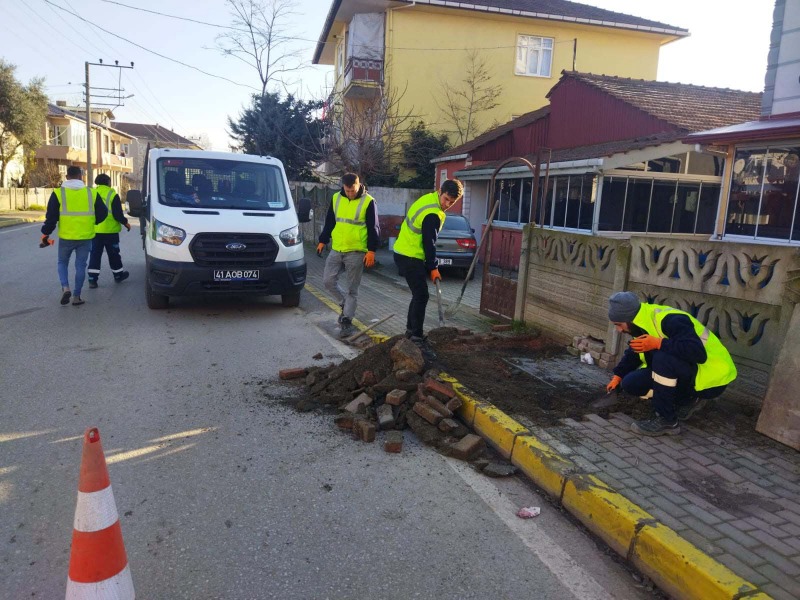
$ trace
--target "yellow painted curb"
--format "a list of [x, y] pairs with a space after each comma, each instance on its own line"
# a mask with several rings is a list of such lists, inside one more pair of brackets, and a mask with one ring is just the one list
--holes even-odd
[[639, 528], [648, 523], [657, 523], [656, 519], [640, 507], [613, 490], [596, 477], [586, 474], [578, 474], [568, 477], [564, 487], [561, 499], [563, 506], [622, 556], [626, 556]]
[[490, 440], [495, 447], [506, 459], [510, 459], [515, 442], [518, 436], [530, 434], [529, 430], [491, 404], [476, 406], [473, 423], [473, 427], [477, 432]]
[[454, 378], [446, 373], [442, 372], [439, 377], [442, 381], [450, 383], [452, 385], [457, 396], [462, 402], [462, 407], [457, 411], [462, 420], [469, 426], [473, 426], [477, 409], [482, 406], [492, 406], [491, 404], [473, 397], [466, 389], [463, 385]]
[[763, 600], [771, 597], [758, 591], [756, 587], [738, 576], [732, 571], [705, 554], [665, 525], [658, 525], [644, 527], [637, 536], [631, 557], [633, 564], [652, 579], [672, 597], [683, 599], [726, 600], [742, 598]]
[[517, 437], [511, 457], [512, 464], [518, 467], [534, 482], [552, 496], [560, 498], [566, 479], [569, 475], [577, 470], [577, 466], [571, 461], [554, 452], [551, 448], [531, 435]]

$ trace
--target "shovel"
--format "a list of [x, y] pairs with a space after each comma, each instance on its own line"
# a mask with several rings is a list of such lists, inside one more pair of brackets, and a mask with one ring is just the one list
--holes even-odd
[[613, 392], [608, 392], [604, 395], [599, 397], [592, 402], [591, 405], [592, 408], [599, 409], [608, 408], [615, 405], [619, 402], [619, 392], [618, 388], [614, 388]]
[[435, 279], [436, 295], [437, 299], [438, 309], [439, 327], [444, 327], [445, 323], [444, 318], [444, 313], [442, 303], [442, 294], [439, 279]]
[[371, 330], [383, 323], [394, 316], [394, 313], [389, 315], [372, 324], [368, 327], [361, 331], [360, 331], [355, 334], [344, 339], [343, 341], [347, 343], [352, 343], [364, 336]]

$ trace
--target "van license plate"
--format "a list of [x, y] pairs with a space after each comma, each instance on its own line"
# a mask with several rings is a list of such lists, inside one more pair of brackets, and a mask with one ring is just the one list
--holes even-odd
[[255, 281], [259, 280], [259, 270], [214, 270], [214, 281]]
[[439, 258], [438, 261], [439, 265], [442, 266], [452, 265], [452, 259], [447, 259]]

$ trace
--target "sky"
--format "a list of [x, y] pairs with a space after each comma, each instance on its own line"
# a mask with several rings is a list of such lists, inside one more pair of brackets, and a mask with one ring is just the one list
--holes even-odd
[[[17, 79], [24, 82], [43, 76], [50, 101], [65, 100], [71, 105], [81, 105], [86, 61], [126, 65], [134, 61], [134, 70], [90, 66], [90, 82], [94, 93], [107, 93], [98, 89], [124, 87], [123, 95], [134, 95], [112, 110], [117, 120], [161, 125], [185, 136], [207, 135], [214, 150], [228, 151], [227, 118], [238, 116], [260, 83], [254, 68], [221, 53], [215, 40], [232, 21], [225, 0], [0, 0], [0, 57], [17, 66]], [[588, 4], [688, 29], [692, 36], [662, 47], [658, 71], [658, 80], [762, 92], [763, 88], [774, 0], [586, 0]], [[286, 89], [304, 99], [323, 99], [332, 80], [332, 67], [311, 65], [313, 53], [332, 0], [294, 0], [294, 14], [284, 27], [293, 40], [293, 49], [299, 52], [305, 68], [293, 77]], [[144, 10], [195, 19], [214, 26], [160, 16]]]

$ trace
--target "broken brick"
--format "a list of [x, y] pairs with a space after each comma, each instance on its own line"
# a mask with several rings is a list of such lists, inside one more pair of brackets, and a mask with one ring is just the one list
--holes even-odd
[[353, 400], [344, 407], [344, 410], [348, 412], [355, 413], [359, 412], [361, 408], [371, 405], [373, 400], [369, 395], [365, 393], [361, 393], [358, 397]]
[[416, 402], [413, 407], [413, 411], [429, 423], [433, 425], [437, 425], [444, 418], [436, 411], [427, 404], [423, 402]]
[[452, 417], [453, 413], [441, 402], [433, 396], [429, 395], [425, 399], [426, 403], [443, 417], [446, 418]]
[[305, 377], [308, 373], [307, 369], [303, 368], [296, 368], [294, 369], [285, 369], [279, 371], [279, 379], [284, 380], [299, 379], [297, 378]]
[[454, 413], [462, 407], [463, 403], [461, 399], [456, 396], [450, 399], [445, 405], [447, 409]]
[[435, 379], [428, 379], [425, 383], [425, 389], [428, 393], [433, 395], [444, 402], [447, 402], [448, 400], [456, 395], [452, 386], [448, 383], [441, 382]]
[[355, 436], [362, 441], [370, 443], [375, 441], [376, 433], [376, 427], [374, 423], [363, 419], [355, 421], [353, 431]]
[[391, 453], [401, 453], [404, 439], [402, 431], [391, 431], [387, 433], [384, 443], [384, 451]]
[[453, 419], [449, 418], [445, 418], [440, 421], [438, 425], [439, 430], [445, 433], [448, 433], [458, 428], [459, 427], [459, 423]]
[[376, 410], [379, 425], [381, 429], [385, 430], [388, 429], [392, 429], [395, 425], [395, 420], [392, 408], [392, 406], [388, 404], [383, 404]]
[[362, 374], [358, 382], [360, 386], [365, 387], [373, 386], [377, 383], [377, 379], [375, 373], [370, 370], [365, 370]]
[[453, 457], [462, 460], [468, 460], [477, 453], [484, 447], [485, 443], [481, 437], [474, 434], [469, 434], [454, 444], [451, 444], [450, 449]]
[[425, 362], [420, 349], [412, 342], [405, 338], [398, 341], [390, 350], [390, 357], [393, 363], [393, 371], [406, 370], [416, 373], [421, 373], [424, 369]]
[[511, 331], [512, 329], [512, 325], [510, 324], [495, 324], [491, 326], [491, 331], [496, 332]]
[[334, 418], [334, 422], [340, 429], [345, 430], [352, 430], [353, 428], [356, 417], [353, 413], [343, 413], [338, 415]]
[[396, 389], [387, 394], [385, 400], [386, 403], [393, 406], [398, 406], [404, 402], [405, 402], [408, 395], [408, 391]]

